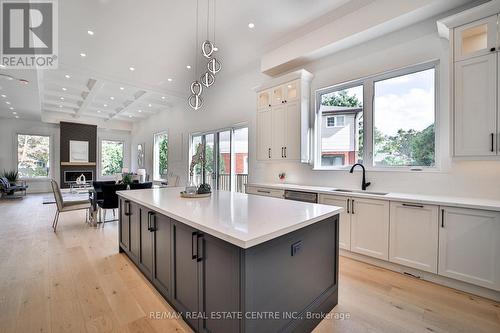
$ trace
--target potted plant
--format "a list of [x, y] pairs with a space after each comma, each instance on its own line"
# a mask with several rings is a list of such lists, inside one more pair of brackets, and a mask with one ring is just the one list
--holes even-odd
[[9, 171], [5, 171], [4, 169], [3, 175], [9, 182], [10, 184], [14, 185], [18, 182], [19, 178], [19, 176], [18, 171], [13, 170]]

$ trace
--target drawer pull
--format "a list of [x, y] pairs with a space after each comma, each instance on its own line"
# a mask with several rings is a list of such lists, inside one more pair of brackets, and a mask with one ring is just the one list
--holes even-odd
[[258, 193], [263, 193], [268, 194], [272, 193], [270, 191], [262, 190], [257, 190]]
[[402, 205], [406, 207], [422, 208], [424, 208], [424, 206], [423, 205], [415, 204], [411, 204], [403, 203]]

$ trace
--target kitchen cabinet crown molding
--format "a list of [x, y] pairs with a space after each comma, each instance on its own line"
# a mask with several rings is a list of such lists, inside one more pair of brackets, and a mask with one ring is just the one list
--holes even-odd
[[306, 82], [311, 82], [314, 76], [313, 74], [304, 69], [299, 70], [295, 71], [276, 78], [270, 80], [260, 85], [253, 88], [254, 91], [257, 92], [264, 90], [290, 82], [298, 79], [302, 80]]

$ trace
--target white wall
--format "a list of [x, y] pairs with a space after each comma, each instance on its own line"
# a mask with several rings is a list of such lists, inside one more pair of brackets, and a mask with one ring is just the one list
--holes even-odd
[[[438, 136], [437, 148], [440, 170], [436, 172], [400, 172], [376, 171], [368, 172], [367, 177], [372, 183], [371, 190], [435, 194], [500, 199], [500, 161], [453, 161], [450, 156], [450, 131], [448, 42], [439, 38], [437, 34], [435, 18], [309, 64], [305, 68], [315, 75], [312, 84], [312, 94], [316, 89], [382, 72], [436, 59], [440, 59], [439, 74], [439, 106], [437, 121]], [[170, 153], [178, 155], [179, 159], [171, 162], [171, 170], [187, 179], [187, 142], [188, 134], [193, 132], [220, 128], [242, 122], [249, 123], [249, 174], [250, 182], [278, 182], [278, 172], [286, 172], [289, 183], [355, 188], [359, 188], [361, 175], [356, 172], [353, 176], [346, 171], [313, 171], [311, 166], [294, 162], [256, 162], [255, 126], [256, 120], [256, 96], [252, 89], [267, 79], [259, 70], [259, 64], [255, 63], [248, 67], [248, 71], [227, 77], [223, 70], [217, 78], [216, 85], [205, 94], [206, 108], [201, 111], [193, 111], [184, 106], [152, 117], [135, 125], [132, 132], [133, 156], [133, 167], [135, 162], [135, 144], [146, 142], [147, 160], [147, 167], [150, 173], [152, 162], [152, 136], [155, 131], [166, 130], [175, 135], [182, 135], [183, 139], [182, 144], [170, 142]]]
[[[38, 121], [15, 119], [0, 118], [0, 173], [4, 170], [14, 170], [17, 166], [17, 134], [28, 134], [49, 135], [51, 144], [50, 168], [52, 177], [59, 181], [60, 169], [60, 126], [57, 124], [49, 124]], [[130, 150], [131, 134], [127, 131], [120, 131], [114, 130], [98, 129], [98, 139], [103, 138], [121, 140], [125, 142], [124, 161], [124, 166], [130, 166]], [[27, 181], [29, 188], [28, 193], [51, 192], [49, 179], [35, 179]]]

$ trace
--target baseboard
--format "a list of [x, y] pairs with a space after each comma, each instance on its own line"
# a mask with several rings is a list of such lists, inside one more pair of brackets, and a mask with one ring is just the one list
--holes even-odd
[[399, 273], [413, 276], [417, 278], [468, 293], [500, 302], [500, 292], [449, 278], [401, 265], [355, 253], [341, 249], [339, 255], [386, 269]]

